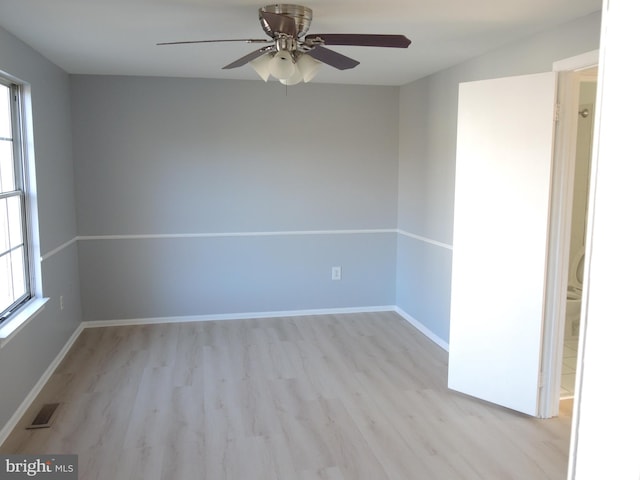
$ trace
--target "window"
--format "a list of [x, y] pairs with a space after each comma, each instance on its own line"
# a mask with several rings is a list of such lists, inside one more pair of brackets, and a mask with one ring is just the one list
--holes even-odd
[[30, 283], [30, 267], [28, 233], [26, 225], [26, 201], [24, 155], [22, 137], [21, 99], [21, 87], [0, 77], [0, 324], [6, 320], [32, 297], [32, 291]]

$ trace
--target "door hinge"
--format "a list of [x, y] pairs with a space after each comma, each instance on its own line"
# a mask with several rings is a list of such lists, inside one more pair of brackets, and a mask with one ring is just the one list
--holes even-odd
[[554, 117], [554, 121], [557, 122], [559, 121], [560, 117], [560, 105], [561, 104], [557, 103], [555, 105]]

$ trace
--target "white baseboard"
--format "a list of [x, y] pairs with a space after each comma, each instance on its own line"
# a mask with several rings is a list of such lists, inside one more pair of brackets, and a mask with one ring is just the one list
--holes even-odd
[[115, 326], [193, 322], [204, 321], [215, 321], [286, 317], [320, 315], [381, 312], [386, 311], [392, 311], [397, 313], [424, 335], [446, 351], [449, 352], [449, 344], [397, 306], [386, 306], [342, 308], [288, 311], [254, 312], [235, 314], [225, 314], [147, 318], [114, 320], [90, 321], [81, 322], [49, 366], [9, 420], [0, 431], [0, 446], [4, 443], [37, 396], [82, 332], [86, 328], [93, 328]]
[[395, 306], [395, 311], [409, 323], [420, 332], [432, 341], [437, 345], [449, 353], [449, 344], [417, 320], [400, 308]]
[[366, 313], [386, 311], [396, 311], [396, 306], [375, 306], [371, 307], [358, 307], [289, 311], [247, 312], [246, 313], [202, 315], [167, 317], [137, 318], [130, 319], [110, 320], [87, 321], [83, 323], [84, 328], [94, 328], [112, 326], [142, 325], [149, 324], [178, 323], [182, 323], [208, 321], [224, 321], [267, 318], [276, 318], [302, 316], [340, 314], [361, 313]]
[[85, 327], [81, 323], [74, 331], [63, 347], [22, 402], [9, 420], [0, 431], [0, 446], [4, 443], [10, 434], [17, 425], [22, 417], [29, 408], [47, 382], [55, 371], [75, 342]]

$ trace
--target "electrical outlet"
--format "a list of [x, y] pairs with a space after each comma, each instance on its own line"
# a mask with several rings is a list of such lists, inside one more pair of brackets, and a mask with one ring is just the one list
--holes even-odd
[[332, 268], [332, 280], [341, 280], [341, 266], [335, 266], [333, 267]]
[[64, 297], [61, 295], [59, 298], [60, 310], [64, 310]]

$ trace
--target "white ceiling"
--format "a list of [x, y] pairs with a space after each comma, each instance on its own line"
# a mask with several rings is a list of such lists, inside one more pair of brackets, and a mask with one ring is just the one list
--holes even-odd
[[[258, 9], [266, 4], [250, 0], [0, 0], [0, 25], [70, 73], [169, 76], [238, 79], [257, 79], [250, 66], [224, 71], [221, 67], [261, 46], [242, 43], [229, 43], [173, 46], [156, 46], [156, 42], [226, 38], [266, 38], [258, 21]], [[360, 65], [352, 70], [340, 71], [325, 65], [314, 82], [385, 85], [402, 85], [536, 32], [600, 10], [601, 0], [305, 0], [302, 4], [313, 9], [314, 17], [309, 33], [377, 33], [404, 34], [413, 41], [408, 50], [362, 47], [330, 47], [360, 61]]]

